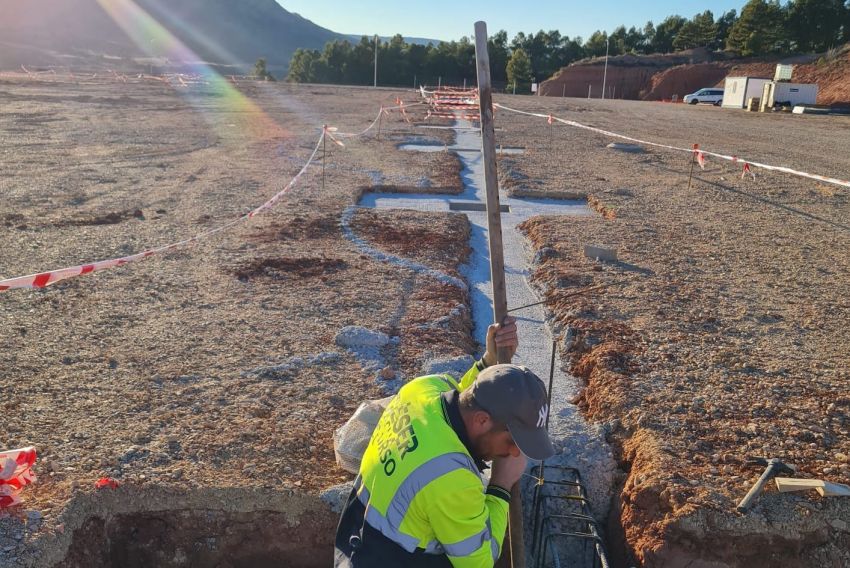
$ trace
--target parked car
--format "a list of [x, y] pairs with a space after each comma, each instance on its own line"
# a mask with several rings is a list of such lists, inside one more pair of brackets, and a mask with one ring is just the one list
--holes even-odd
[[724, 91], [723, 89], [703, 88], [691, 94], [685, 95], [683, 102], [688, 104], [709, 103], [717, 106], [721, 105], [723, 99]]

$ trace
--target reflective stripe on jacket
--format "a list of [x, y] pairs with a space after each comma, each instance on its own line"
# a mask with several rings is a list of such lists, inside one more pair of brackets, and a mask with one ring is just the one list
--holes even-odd
[[509, 496], [496, 487], [486, 492], [475, 461], [451, 425], [443, 393], [454, 390], [461, 391], [471, 385], [477, 376], [479, 369], [476, 364], [464, 376], [459, 384], [449, 375], [434, 375], [417, 378], [404, 386], [383, 413], [363, 457], [356, 490], [358, 499], [365, 509], [365, 519], [368, 524], [409, 553], [445, 554], [455, 568], [491, 567], [499, 555], [506, 528]]

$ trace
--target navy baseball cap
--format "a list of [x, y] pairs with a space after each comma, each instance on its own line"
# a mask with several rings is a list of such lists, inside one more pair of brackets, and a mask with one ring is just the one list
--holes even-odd
[[476, 403], [496, 421], [506, 425], [520, 451], [530, 459], [541, 460], [551, 457], [555, 453], [546, 426], [549, 409], [545, 385], [542, 380], [526, 367], [509, 364], [498, 364], [487, 368], [480, 372], [476, 380], [471, 387], [472, 396]]

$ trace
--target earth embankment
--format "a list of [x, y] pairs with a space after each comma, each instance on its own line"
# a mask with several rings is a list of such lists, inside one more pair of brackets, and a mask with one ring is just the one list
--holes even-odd
[[824, 54], [795, 56], [790, 58], [735, 58], [729, 54], [708, 52], [704, 50], [693, 50], [676, 54], [644, 56], [627, 55], [608, 58], [607, 74], [605, 70], [605, 57], [579, 62], [563, 68], [555, 75], [540, 85], [540, 96], [559, 96], [600, 98], [605, 84], [605, 98], [640, 100], [667, 100], [685, 95], [706, 87], [722, 87], [726, 76], [773, 77], [777, 63], [787, 63], [795, 65], [791, 81], [801, 83], [813, 83], [819, 85], [818, 104], [838, 106], [850, 106], [850, 44]]

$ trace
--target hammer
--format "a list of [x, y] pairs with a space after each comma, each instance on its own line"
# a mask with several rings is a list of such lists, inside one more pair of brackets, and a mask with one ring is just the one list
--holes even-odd
[[778, 475], [793, 475], [795, 472], [795, 467], [784, 464], [777, 458], [765, 459], [767, 458], [749, 458], [745, 464], [749, 466], [766, 466], [762, 475], [736, 507], [736, 510], [741, 513], [747, 512], [762, 491], [764, 486], [769, 480]]

